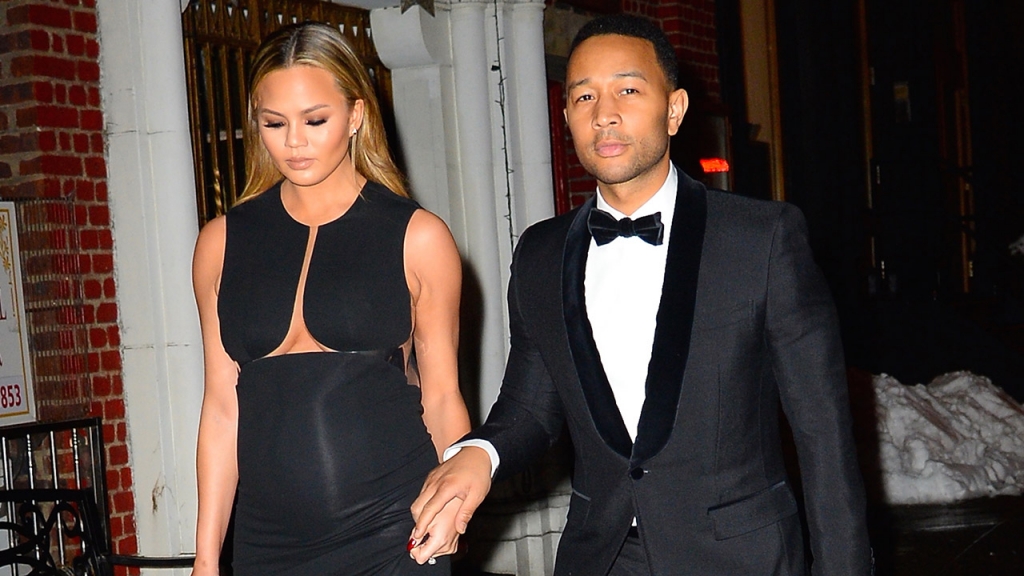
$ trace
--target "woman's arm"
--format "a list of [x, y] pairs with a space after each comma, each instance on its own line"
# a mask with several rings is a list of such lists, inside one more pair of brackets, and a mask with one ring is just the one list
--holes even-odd
[[198, 307], [203, 338], [205, 379], [197, 448], [198, 510], [196, 541], [196, 558], [193, 571], [194, 576], [219, 574], [219, 558], [230, 516], [238, 478], [237, 465], [237, 432], [238, 408], [235, 387], [238, 371], [237, 366], [224, 350], [220, 335], [217, 311], [217, 296], [223, 262], [226, 233], [225, 217], [220, 217], [206, 225], [200, 233], [196, 246], [193, 263], [193, 286]]
[[470, 431], [468, 413], [459, 388], [457, 359], [461, 286], [461, 260], [455, 243], [445, 223], [438, 217], [424, 210], [418, 210], [412, 217], [408, 226], [405, 242], [405, 264], [407, 280], [412, 298], [414, 328], [413, 339], [419, 375], [423, 409], [423, 420], [435, 446], [439, 460], [445, 449]]

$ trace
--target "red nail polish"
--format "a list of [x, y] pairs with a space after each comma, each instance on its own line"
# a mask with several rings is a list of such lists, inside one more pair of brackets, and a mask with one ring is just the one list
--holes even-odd
[[411, 538], [410, 538], [407, 544], [407, 551], [410, 551], [415, 547], [416, 543], [415, 539]]

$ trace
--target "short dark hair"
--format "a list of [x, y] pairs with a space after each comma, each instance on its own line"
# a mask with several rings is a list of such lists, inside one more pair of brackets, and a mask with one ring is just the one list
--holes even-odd
[[589, 21], [579, 29], [571, 45], [569, 52], [569, 57], [582, 42], [594, 36], [607, 35], [618, 35], [646, 40], [652, 44], [659, 64], [672, 90], [678, 87], [678, 65], [675, 50], [660, 27], [650, 20], [639, 16], [625, 14], [604, 15]]

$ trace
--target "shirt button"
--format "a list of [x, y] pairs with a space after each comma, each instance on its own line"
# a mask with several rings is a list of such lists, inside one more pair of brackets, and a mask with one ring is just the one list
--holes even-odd
[[637, 467], [630, 471], [630, 476], [635, 480], [640, 480], [647, 472], [647, 470]]

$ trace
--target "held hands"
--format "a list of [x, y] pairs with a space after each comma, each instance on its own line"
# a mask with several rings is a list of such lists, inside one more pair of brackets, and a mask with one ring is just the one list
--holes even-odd
[[466, 531], [469, 521], [491, 487], [491, 465], [489, 456], [483, 449], [475, 447], [465, 447], [457, 454], [433, 470], [428, 476], [419, 496], [414, 502], [411, 509], [416, 525], [411, 536], [413, 547], [409, 554], [421, 565], [434, 556], [451, 554], [456, 552], [458, 537]]

